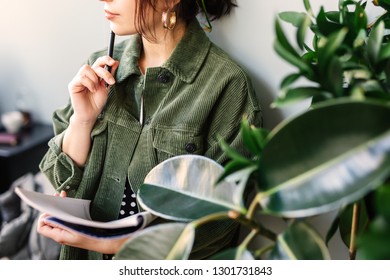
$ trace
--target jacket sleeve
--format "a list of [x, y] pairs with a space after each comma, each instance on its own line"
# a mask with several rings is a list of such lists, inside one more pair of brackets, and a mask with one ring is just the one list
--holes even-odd
[[[48, 146], [49, 146], [48, 150], [41, 161], [39, 167], [41, 172], [45, 174], [51, 183], [58, 192], [65, 190], [69, 196], [73, 196], [75, 193], [81, 181], [83, 174], [83, 170], [77, 166], [69, 156], [62, 151], [62, 142], [65, 131], [69, 125], [69, 120], [73, 113], [73, 111], [70, 100], [69, 100], [67, 105], [54, 111], [52, 118], [54, 128], [55, 136], [49, 141]], [[97, 58], [103, 54], [103, 51], [99, 51], [92, 54], [85, 63], [92, 65]]]
[[240, 131], [242, 119], [246, 118], [251, 126], [262, 127], [263, 125], [262, 114], [261, 109], [254, 90], [248, 77], [244, 73], [241, 78], [230, 81], [221, 95], [213, 111], [213, 115], [209, 125], [209, 134], [207, 138], [208, 143], [208, 147], [204, 155], [213, 159], [223, 165], [225, 165], [229, 159], [226, 154], [222, 151], [219, 139], [223, 140], [232, 148], [243, 155], [250, 156], [244, 146], [242, 136]]
[[69, 193], [76, 189], [80, 183], [82, 176], [83, 170], [76, 165], [71, 158], [62, 151], [62, 142], [65, 131], [69, 124], [70, 117], [73, 113], [70, 102], [66, 107], [56, 110], [53, 115], [53, 123], [55, 135], [48, 143], [49, 148], [39, 165], [40, 169], [46, 176], [57, 191], [65, 190]]

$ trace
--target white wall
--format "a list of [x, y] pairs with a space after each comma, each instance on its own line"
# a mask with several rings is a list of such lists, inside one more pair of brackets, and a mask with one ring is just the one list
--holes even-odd
[[20, 92], [24, 92], [26, 102], [32, 110], [36, 120], [50, 123], [52, 111], [66, 102], [68, 97], [67, 84], [90, 53], [96, 49], [103, 48], [106, 44], [109, 30], [102, 11], [102, 5], [99, 1], [57, 0], [16, 0], [10, 1], [0, 0], [0, 5], [2, 12], [0, 18], [0, 112], [8, 111], [15, 109], [16, 97]]

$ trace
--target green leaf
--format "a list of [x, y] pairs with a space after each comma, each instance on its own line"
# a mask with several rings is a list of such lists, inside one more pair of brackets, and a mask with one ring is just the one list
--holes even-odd
[[251, 176], [258, 168], [258, 166], [253, 164], [254, 165], [248, 166], [228, 175], [229, 176], [224, 176], [225, 181], [229, 182], [233, 184], [236, 184], [238, 189], [242, 191], [236, 193], [236, 197], [233, 199], [239, 202], [243, 195], [246, 187], [249, 180]]
[[340, 23], [348, 29], [348, 33], [346, 37], [345, 42], [348, 46], [353, 46], [356, 41], [357, 37], [360, 37], [361, 30], [362, 31], [366, 32], [367, 24], [367, 17], [364, 6], [354, 1], [341, 1], [340, 4]]
[[245, 164], [252, 164], [252, 161], [244, 156], [228, 145], [225, 141], [221, 140], [219, 142], [222, 149], [226, 154], [229, 158], [235, 161]]
[[252, 168], [252, 166], [256, 166], [254, 162], [252, 163], [245, 163], [233, 160], [231, 161], [230, 161], [225, 165], [223, 174], [219, 177], [218, 182], [219, 182], [225, 179], [229, 176], [247, 168]]
[[264, 150], [260, 165], [260, 186], [264, 191], [261, 203], [264, 212], [287, 217], [303, 217], [320, 214], [334, 210], [358, 200], [370, 191], [376, 188], [390, 172], [390, 111], [390, 107], [378, 102], [362, 102], [338, 99], [337, 101], [326, 102], [292, 119], [287, 120], [274, 129]]
[[297, 32], [297, 42], [299, 47], [303, 50], [305, 49], [305, 40], [308, 28], [310, 27], [312, 23], [310, 18], [307, 14], [303, 19], [301, 23], [302, 24], [299, 24]]
[[306, 223], [301, 221], [302, 222], [295, 222], [290, 225], [285, 232], [278, 236], [275, 246], [270, 254], [270, 259], [277, 260], [324, 260], [330, 259], [330, 255], [324, 242], [316, 231]]
[[361, 88], [364, 93], [365, 96], [374, 98], [380, 100], [390, 100], [390, 96], [387, 91], [386, 93], [384, 90], [381, 84], [376, 80], [371, 79], [366, 81], [356, 84]]
[[299, 58], [300, 55], [298, 53], [290, 43], [282, 28], [278, 19], [276, 19], [275, 22], [275, 28], [276, 38], [279, 45], [280, 43], [281, 48], [283, 48], [289, 55], [290, 56], [297, 58]]
[[339, 215], [337, 215], [331, 224], [331, 225], [326, 234], [325, 241], [326, 245], [328, 245], [328, 244], [333, 237], [337, 231], [339, 227], [340, 218]]
[[377, 208], [378, 213], [386, 219], [387, 223], [390, 223], [390, 184], [385, 184], [379, 187], [375, 192], [375, 204]]
[[295, 73], [288, 75], [282, 80], [281, 85], [282, 90], [286, 89], [287, 88], [296, 81], [302, 76], [300, 73]]
[[383, 62], [381, 61], [388, 60], [390, 57], [390, 43], [385, 43], [387, 44], [384, 44], [380, 50], [378, 60], [378, 62]]
[[243, 119], [241, 123], [241, 130], [243, 141], [245, 146], [253, 155], [260, 156], [261, 154], [266, 141], [267, 134], [266, 130], [260, 128], [252, 127], [250, 125], [247, 119]]
[[211, 260], [254, 260], [254, 258], [252, 254], [247, 250], [241, 250], [241, 248], [231, 248], [226, 250], [225, 250], [218, 253], [209, 258]]
[[295, 103], [298, 101], [302, 101], [312, 97], [316, 95], [320, 95], [324, 93], [322, 89], [321, 88], [313, 87], [296, 87], [298, 88], [293, 88], [286, 90], [285, 94], [281, 96], [278, 97], [271, 105], [272, 108], [285, 106], [290, 104]]
[[371, 63], [375, 66], [379, 60], [382, 42], [384, 31], [384, 24], [385, 23], [381, 22], [376, 26], [375, 26], [371, 32], [369, 38], [368, 36], [367, 49], [368, 57]]
[[167, 223], [146, 228], [141, 231], [134, 233], [119, 250], [115, 256], [115, 260], [160, 260], [167, 259], [184, 260], [188, 258], [191, 251], [195, 236], [194, 229], [182, 223]]
[[320, 73], [322, 73], [322, 75], [327, 75], [330, 60], [335, 56], [337, 51], [341, 46], [348, 31], [345, 27], [337, 32], [330, 35], [327, 39], [324, 44], [318, 47], [318, 61]]
[[332, 22], [338, 24], [340, 23], [340, 12], [338, 11], [329, 11], [325, 13], [326, 18], [330, 20]]
[[312, 9], [310, 3], [310, 1], [308, 0], [303, 0], [304, 4], [304, 6], [306, 10], [309, 15], [313, 15]]
[[274, 47], [275, 51], [279, 54], [279, 56], [291, 64], [296, 67], [303, 73], [307, 74], [308, 76], [312, 76], [313, 71], [312, 70], [309, 65], [308, 65], [303, 61], [302, 61], [300, 57], [292, 54], [278, 41], [274, 41]]
[[335, 96], [339, 97], [343, 95], [344, 88], [343, 87], [344, 78], [343, 75], [342, 63], [340, 61], [338, 57], [332, 57], [328, 63], [327, 80], [326, 84], [329, 85], [329, 91], [333, 92]]
[[293, 12], [282, 12], [278, 14], [279, 18], [284, 21], [290, 23], [296, 27], [299, 27], [305, 18], [306, 16], [306, 14], [301, 12], [297, 12], [291, 11]]
[[141, 207], [153, 213], [157, 216], [172, 220], [181, 221], [191, 221], [213, 213], [222, 212], [233, 210], [240, 212], [245, 212], [242, 199], [244, 190], [235, 184], [225, 181], [215, 184], [224, 171], [223, 167], [211, 159], [202, 156], [188, 155], [184, 155], [171, 158], [159, 164], [150, 171], [146, 177], [144, 183], [140, 188], [137, 196]]
[[328, 20], [327, 14], [326, 13], [323, 7], [321, 7], [319, 12], [316, 18], [317, 25], [319, 30], [322, 35], [327, 36], [331, 35], [331, 34], [339, 31], [342, 27], [342, 25], [333, 21]]
[[359, 258], [369, 260], [390, 260], [390, 238], [389, 240], [390, 232], [390, 226], [389, 222], [382, 217], [378, 217], [373, 223], [371, 223], [369, 228], [358, 240], [357, 244], [358, 248]]
[[[342, 240], [348, 249], [350, 245], [351, 233], [352, 225], [353, 209], [354, 205], [350, 204], [344, 208], [340, 215], [340, 221], [339, 225], [340, 235]], [[364, 201], [359, 201], [359, 206], [360, 208], [358, 220], [358, 234], [360, 235], [366, 229], [368, 222], [367, 212], [366, 211]]]
[[390, 1], [388, 0], [376, 0], [377, 5], [381, 6], [382, 7], [387, 10], [390, 10]]

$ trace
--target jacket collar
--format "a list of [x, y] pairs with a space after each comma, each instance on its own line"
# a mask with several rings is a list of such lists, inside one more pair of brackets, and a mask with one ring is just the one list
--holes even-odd
[[[190, 83], [194, 80], [200, 69], [208, 53], [211, 43], [209, 39], [196, 18], [188, 24], [186, 32], [181, 40], [178, 44], [170, 57], [161, 67], [162, 68], [166, 69], [186, 83]], [[138, 66], [138, 61], [142, 47], [141, 35], [135, 35], [130, 37], [127, 43], [119, 45], [117, 50], [116, 50], [119, 55], [120, 65], [117, 70], [116, 76], [118, 83], [124, 80], [132, 74], [140, 74]]]

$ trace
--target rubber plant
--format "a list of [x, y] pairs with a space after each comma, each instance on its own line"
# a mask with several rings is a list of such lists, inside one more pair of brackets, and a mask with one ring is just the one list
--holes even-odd
[[[337, 11], [325, 11], [322, 7], [315, 16], [308, 0], [303, 0], [305, 12], [290, 11], [279, 13], [274, 23], [276, 36], [274, 47], [277, 54], [295, 68], [296, 72], [286, 76], [281, 83], [281, 92], [272, 105], [278, 107], [306, 99], [310, 100], [310, 108], [297, 116], [284, 120], [271, 131], [249, 126], [246, 120], [242, 120], [241, 131], [248, 154], [244, 155], [238, 153], [221, 140], [221, 146], [231, 159], [221, 170], [209, 171], [218, 165], [203, 157], [193, 157], [206, 164], [187, 166], [184, 171], [174, 164], [180, 157], [168, 160], [183, 181], [146, 180], [139, 191], [138, 198], [143, 208], [169, 221], [139, 232], [124, 245], [117, 255], [117, 259], [188, 259], [196, 235], [196, 229], [215, 220], [235, 220], [249, 229], [248, 233], [236, 247], [215, 254], [209, 259], [331, 259], [328, 243], [336, 233], [340, 234], [351, 259], [390, 259], [390, 136], [390, 46], [388, 42], [390, 26], [390, 0], [374, 1], [380, 15], [372, 22], [368, 22], [365, 1], [339, 0]], [[338, 213], [325, 238], [321, 237], [316, 228], [307, 221], [311, 217], [334, 212]], [[262, 219], [265, 215], [280, 219], [285, 226], [279, 232], [269, 228]], [[292, 24], [296, 31], [294, 39], [289, 39], [285, 31], [284, 24]], [[260, 236], [268, 238], [268, 245], [258, 245], [254, 240]], [[158, 178], [170, 173], [158, 166]], [[245, 194], [248, 189], [255, 193], [249, 200]], [[208, 180], [196, 180], [197, 176]]]

